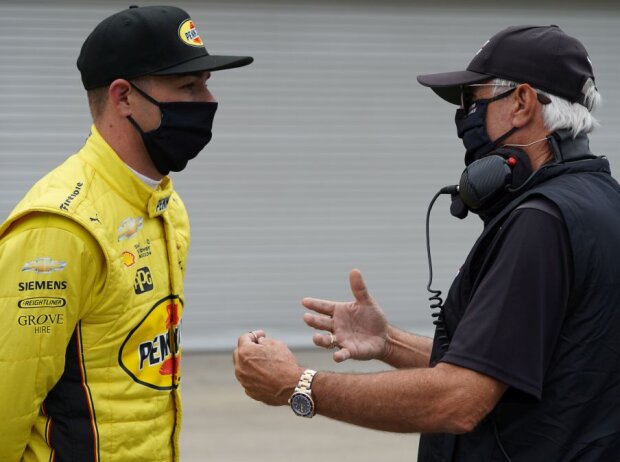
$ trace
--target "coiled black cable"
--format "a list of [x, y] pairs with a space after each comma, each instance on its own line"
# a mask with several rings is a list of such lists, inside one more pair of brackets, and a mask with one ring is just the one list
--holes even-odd
[[431, 288], [433, 276], [431, 252], [430, 247], [430, 213], [433, 206], [439, 196], [443, 194], [449, 194], [453, 195], [458, 193], [458, 187], [455, 185], [441, 188], [434, 196], [429, 205], [426, 216], [426, 242], [429, 271], [429, 281], [427, 286], [427, 290], [431, 295], [429, 298], [431, 310], [436, 310], [431, 315], [434, 319], [433, 323], [436, 327], [436, 338], [441, 353], [445, 352], [449, 345], [449, 338], [444, 313], [443, 300], [441, 296], [442, 292]]
[[[429, 298], [431, 310], [439, 310], [432, 313], [432, 317], [436, 319], [432, 322], [436, 327], [436, 339], [439, 346], [440, 353], [444, 353], [447, 349], [450, 343], [444, 314], [444, 302], [441, 296], [441, 291], [433, 289], [431, 287], [433, 277], [432, 262], [430, 246], [430, 213], [433, 206], [440, 195], [445, 194], [458, 195], [458, 186], [454, 185], [441, 188], [435, 195], [431, 201], [427, 210], [426, 219], [426, 242], [429, 271], [429, 281], [427, 286], [427, 290], [431, 295]], [[507, 462], [511, 462], [511, 459], [507, 453], [502, 443], [495, 418], [492, 421], [495, 439], [502, 454]], [[463, 216], [458, 218], [465, 218]]]

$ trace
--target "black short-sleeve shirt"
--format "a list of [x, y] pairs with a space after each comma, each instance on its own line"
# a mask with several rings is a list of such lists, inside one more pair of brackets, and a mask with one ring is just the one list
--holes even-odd
[[502, 226], [497, 235], [490, 258], [491, 262], [476, 289], [454, 334], [449, 348], [442, 361], [477, 371], [507, 384], [510, 388], [505, 398], [532, 399], [540, 401], [545, 373], [550, 361], [566, 312], [571, 282], [571, 248], [565, 224], [558, 216], [539, 209], [526, 207], [515, 210]]

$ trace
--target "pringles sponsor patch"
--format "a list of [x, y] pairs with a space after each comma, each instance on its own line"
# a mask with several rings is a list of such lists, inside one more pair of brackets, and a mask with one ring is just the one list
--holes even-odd
[[119, 363], [121, 367], [135, 382], [148, 387], [161, 390], [169, 390], [177, 387], [180, 379], [181, 338], [180, 331], [183, 302], [176, 296], [172, 295], [156, 303], [144, 318], [128, 335], [119, 352]]

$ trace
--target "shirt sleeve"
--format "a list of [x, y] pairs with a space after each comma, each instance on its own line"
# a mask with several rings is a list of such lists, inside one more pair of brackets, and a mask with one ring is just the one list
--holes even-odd
[[571, 268], [572, 260], [569, 239], [565, 225], [559, 218], [538, 209], [524, 208], [515, 211], [501, 228], [488, 256], [490, 260], [455, 332], [452, 341], [443, 361], [471, 369], [497, 379], [511, 387], [504, 398], [515, 399], [537, 400], [541, 398], [545, 373], [553, 353], [567, 308], [571, 279]]
[[3, 279], [0, 287], [0, 369], [2, 376], [0, 386], [0, 461], [20, 461], [29, 440], [32, 427], [39, 413], [43, 400], [62, 375], [64, 369], [65, 353], [70, 338], [78, 322], [92, 307], [93, 296], [102, 290], [105, 280], [105, 261], [102, 251], [93, 237], [77, 223], [60, 216], [36, 213], [29, 215], [13, 225], [0, 241], [0, 273]]

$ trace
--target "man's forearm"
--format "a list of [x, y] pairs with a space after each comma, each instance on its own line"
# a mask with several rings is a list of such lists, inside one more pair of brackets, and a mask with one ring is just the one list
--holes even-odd
[[[495, 406], [506, 389], [506, 385], [484, 374], [452, 364], [441, 362], [435, 366], [404, 369], [372, 374], [343, 374], [319, 371], [312, 383], [311, 391], [317, 413], [331, 418], [360, 426], [394, 432], [446, 432], [459, 433], [471, 431]], [[304, 369], [297, 362], [289, 348], [282, 342], [252, 333], [239, 336], [238, 346], [233, 353], [236, 376], [249, 396], [270, 405], [286, 405], [294, 390]], [[420, 353], [418, 360], [428, 355]], [[405, 342], [411, 348], [411, 342]]]
[[403, 331], [392, 326], [388, 326], [388, 337], [386, 343], [386, 351], [384, 356], [380, 358], [385, 363], [399, 369], [406, 368], [413, 368], [428, 367], [432, 348], [432, 339]]
[[385, 431], [400, 432], [440, 432], [461, 433], [469, 431], [490, 411], [497, 401], [488, 397], [496, 396], [498, 400], [504, 388], [498, 389], [493, 380], [486, 380], [476, 373], [442, 363], [434, 368], [402, 370], [371, 374], [341, 374], [318, 372], [312, 386], [317, 412], [322, 415], [356, 425]]

